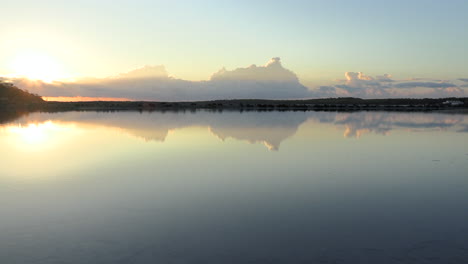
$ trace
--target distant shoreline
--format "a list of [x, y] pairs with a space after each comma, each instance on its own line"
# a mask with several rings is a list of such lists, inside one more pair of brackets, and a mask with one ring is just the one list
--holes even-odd
[[203, 101], [175, 102], [123, 101], [101, 101], [79, 102], [58, 102], [48, 101], [29, 103], [12, 103], [0, 104], [0, 111], [10, 110], [43, 111], [47, 112], [64, 111], [86, 111], [141, 110], [157, 111], [164, 110], [191, 110], [204, 109], [227, 110], [264, 110], [271, 111], [275, 110], [280, 111], [343, 111], [403, 111], [407, 112], [418, 111], [459, 111], [463, 112], [468, 111], [468, 97], [463, 98], [420, 99], [371, 99], [349, 98], [337, 98], [294, 100], [271, 100], [249, 99]]
[[[468, 98], [421, 99], [369, 99], [347, 98], [330, 98], [328, 99], [294, 100], [226, 100], [183, 102], [143, 102], [131, 101], [123, 102], [119, 101], [115, 102], [111, 101], [81, 102], [52, 102], [48, 101], [34, 102], [0, 102], [0, 124], [5, 124], [23, 116], [38, 112], [51, 113], [78, 111], [116, 112], [121, 111], [154, 112], [184, 112], [188, 111], [193, 112], [200, 110], [221, 112], [224, 111], [232, 111], [247, 112], [251, 111], [266, 112], [276, 111], [279, 112], [289, 111], [358, 112], [366, 111], [407, 112], [425, 112], [453, 114], [468, 114]], [[452, 100], [464, 103], [461, 105], [452, 105], [444, 103]]]

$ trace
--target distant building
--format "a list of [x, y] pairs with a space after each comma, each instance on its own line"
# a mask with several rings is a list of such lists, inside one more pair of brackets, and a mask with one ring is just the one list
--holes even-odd
[[460, 101], [453, 100], [449, 100], [444, 102], [443, 103], [443, 104], [453, 106], [457, 106], [464, 105], [464, 102]]

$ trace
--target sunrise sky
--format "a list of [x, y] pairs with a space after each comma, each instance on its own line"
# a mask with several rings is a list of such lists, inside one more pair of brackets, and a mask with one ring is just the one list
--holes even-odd
[[261, 97], [270, 98], [286, 98], [340, 96], [379, 97], [466, 96], [468, 92], [468, 35], [465, 31], [468, 27], [468, 2], [463, 0], [363, 1], [300, 0], [280, 1], [209, 0], [191, 1], [128, 0], [100, 1], [17, 0], [2, 2], [0, 22], [0, 76], [12, 80], [19, 86], [49, 97], [105, 97], [160, 100], [176, 100]]

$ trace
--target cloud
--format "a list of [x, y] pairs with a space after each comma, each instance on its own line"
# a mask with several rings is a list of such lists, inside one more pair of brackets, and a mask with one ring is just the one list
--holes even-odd
[[380, 82], [375, 80], [373, 77], [368, 76], [361, 72], [346, 72], [345, 75], [346, 79], [345, 81], [345, 85], [341, 85], [343, 89], [344, 88], [362, 88], [380, 86]]
[[282, 66], [280, 58], [276, 57], [271, 59], [265, 66], [260, 66], [252, 65], [246, 68], [240, 68], [230, 71], [223, 68], [216, 73], [212, 75], [211, 80], [218, 81], [222, 80], [227, 81], [267, 81], [290, 82], [298, 82], [299, 80], [296, 74], [291, 71], [286, 69]]
[[284, 68], [279, 58], [273, 58], [264, 66], [258, 67], [254, 65], [246, 68], [240, 68], [230, 71], [223, 68], [212, 76], [209, 81], [189, 81], [173, 78], [169, 76], [164, 66], [148, 66], [109, 78], [79, 80], [75, 82], [62, 83], [58, 82], [50, 83], [20, 79], [14, 82], [20, 87], [32, 91], [46, 97], [53, 97], [60, 96], [71, 97], [75, 96], [88, 97], [114, 98], [119, 97], [137, 100], [177, 101], [200, 100], [229, 99], [283, 99], [306, 98], [311, 96], [309, 90], [299, 82], [298, 77], [291, 71]]
[[334, 90], [336, 96], [346, 96], [366, 98], [377, 98], [388, 97], [391, 95], [384, 89], [389, 87], [388, 83], [394, 82], [393, 81], [390, 74], [385, 74], [381, 76], [373, 77], [366, 75], [361, 72], [345, 72], [345, 80], [339, 80], [339, 84], [332, 86], [322, 86], [317, 90], [313, 92], [319, 97], [329, 97]]
[[393, 79], [390, 74], [386, 74], [374, 77], [366, 75], [361, 72], [345, 72], [345, 80], [338, 80], [338, 84], [326, 86], [321, 86], [317, 89], [313, 90], [313, 94], [317, 97], [332, 97], [335, 93], [335, 97], [344, 96], [367, 98], [390, 98], [413, 97], [417, 98], [426, 97], [438, 98], [442, 97], [465, 96], [464, 85], [460, 86], [450, 82], [430, 79], [426, 82], [416, 81], [402, 81]]
[[391, 75], [389, 74], [385, 74], [381, 76], [377, 76], [377, 80], [381, 82], [394, 82], [394, 80], [393, 80]]
[[[163, 65], [153, 66], [147, 66], [111, 77], [98, 79], [94, 78], [81, 79], [74, 82], [62, 82], [46, 83], [39, 81], [32, 81], [25, 79], [14, 79], [14, 83], [19, 87], [41, 95], [45, 97], [118, 98], [127, 98], [132, 100], [179, 101], [229, 99], [295, 99], [335, 97], [384, 98], [394, 98], [411, 97], [418, 98], [429, 97], [433, 98], [444, 97], [467, 96], [468, 79], [464, 78], [449, 81], [427, 78], [420, 78], [401, 80], [394, 79], [390, 74], [371, 76], [361, 72], [345, 72], [345, 78], [329, 84], [310, 89], [301, 84], [297, 75], [283, 66], [280, 58], [273, 58], [263, 66], [252, 65], [247, 67], [230, 70], [223, 68], [212, 75], [210, 79], [205, 81], [189, 81], [171, 77]], [[463, 82], [462, 86], [457, 84]]]
[[394, 86], [394, 87], [399, 88], [414, 88], [418, 87], [429, 88], [449, 88], [458, 87], [454, 84], [445, 82], [405, 82], [403, 83], [399, 83], [395, 85]]
[[151, 66], [147, 65], [143, 67], [129, 72], [120, 74], [115, 78], [128, 79], [139, 79], [154, 78], [167, 79], [170, 77], [169, 76], [166, 69], [163, 65], [155, 66]]

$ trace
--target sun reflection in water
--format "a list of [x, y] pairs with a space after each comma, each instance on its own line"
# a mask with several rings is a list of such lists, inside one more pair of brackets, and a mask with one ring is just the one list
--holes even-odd
[[60, 135], [63, 135], [63, 132], [69, 131], [74, 128], [72, 126], [57, 124], [51, 121], [47, 121], [42, 123], [30, 123], [26, 125], [15, 125], [7, 126], [5, 130], [12, 138], [16, 146], [20, 146], [32, 150], [39, 149], [52, 146], [56, 140], [60, 138]]

